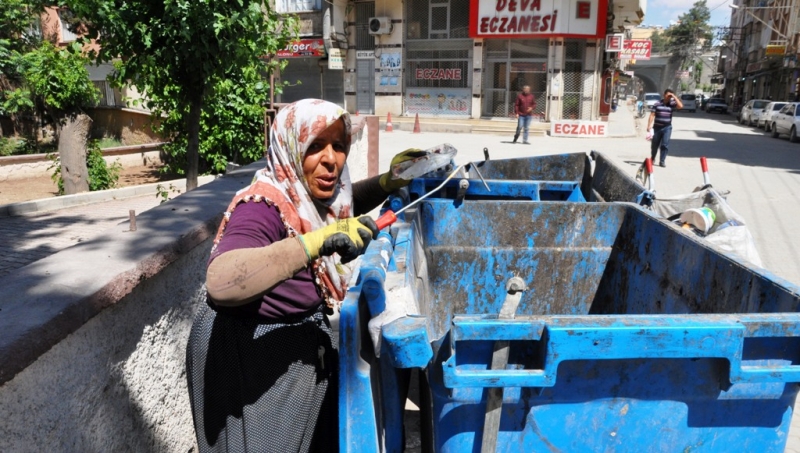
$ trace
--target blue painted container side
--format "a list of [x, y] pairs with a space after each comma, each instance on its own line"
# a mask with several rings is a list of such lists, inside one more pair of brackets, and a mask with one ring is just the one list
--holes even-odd
[[[407, 367], [422, 366], [421, 407], [430, 452], [480, 452], [489, 387], [504, 389], [496, 451], [612, 451], [783, 452], [800, 379], [800, 288], [723, 254], [632, 204], [534, 201], [519, 194], [541, 193], [542, 181], [501, 185], [491, 179], [504, 176], [501, 163], [488, 162], [484, 169], [495, 199], [484, 199], [483, 192], [473, 192], [461, 200], [448, 199], [447, 192], [422, 202], [392, 229], [394, 244], [370, 245], [358, 280], [342, 306], [340, 325], [341, 385], [340, 389], [341, 451], [402, 451], [403, 429], [399, 422], [407, 384]], [[363, 283], [377, 276], [380, 283], [393, 279], [407, 284], [420, 314], [386, 326], [383, 353], [377, 358], [366, 329], [376, 292], [364, 291]], [[603, 189], [603, 182], [580, 180], [586, 155], [561, 155], [537, 164], [525, 159], [527, 171], [556, 174], [544, 182], [577, 189], [581, 197], [615, 196], [639, 190], [623, 178]], [[513, 320], [498, 319], [510, 277], [520, 277], [527, 284]], [[510, 342], [508, 365], [498, 370], [489, 369], [496, 341]], [[552, 169], [565, 164], [578, 164], [572, 171]], [[595, 160], [595, 177], [602, 164]]]

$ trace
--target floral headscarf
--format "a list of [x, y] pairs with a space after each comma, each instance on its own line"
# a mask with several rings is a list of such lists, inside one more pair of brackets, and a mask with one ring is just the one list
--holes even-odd
[[[264, 200], [279, 209], [283, 223], [292, 237], [318, 229], [340, 218], [350, 217], [352, 212], [352, 191], [347, 164], [343, 168], [334, 194], [329, 200], [313, 200], [303, 171], [303, 160], [309, 146], [319, 134], [341, 118], [344, 122], [348, 151], [350, 143], [351, 125], [349, 114], [340, 107], [332, 103], [316, 99], [306, 99], [290, 104], [280, 110], [271, 129], [266, 168], [257, 171], [252, 184], [237, 193], [227, 211], [215, 239], [215, 244], [219, 242], [232, 212], [240, 202]], [[329, 307], [336, 301], [342, 301], [350, 275], [349, 270], [341, 264], [338, 255], [318, 258], [312, 265], [316, 283]], [[325, 210], [324, 218], [320, 214], [320, 210]]]

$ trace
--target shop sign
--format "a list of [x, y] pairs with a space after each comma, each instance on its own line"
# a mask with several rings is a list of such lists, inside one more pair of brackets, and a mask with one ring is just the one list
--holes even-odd
[[626, 58], [640, 60], [650, 60], [652, 43], [650, 39], [629, 39], [624, 41], [623, 49], [620, 54], [620, 58]]
[[470, 0], [470, 16], [469, 35], [473, 38], [535, 38], [558, 37], [581, 38], [602, 38], [605, 33], [605, 19], [608, 6], [608, 0], [514, 0]]
[[568, 137], [605, 137], [607, 134], [607, 123], [600, 121], [569, 121], [557, 120], [551, 122], [551, 136]]
[[610, 34], [606, 35], [605, 46], [605, 52], [621, 52], [624, 47], [624, 34]]
[[405, 98], [405, 109], [408, 114], [449, 115], [462, 116], [469, 116], [471, 109], [471, 88], [459, 89], [421, 88], [407, 88]]
[[462, 72], [460, 68], [447, 69], [439, 68], [416, 68], [415, 75], [416, 79], [427, 80], [461, 80], [462, 76]]
[[782, 56], [784, 55], [786, 50], [786, 46], [784, 45], [767, 45], [765, 55], [770, 56]]
[[318, 57], [325, 57], [326, 53], [324, 47], [324, 43], [322, 39], [302, 39], [290, 43], [283, 49], [278, 51], [276, 54], [278, 58], [295, 58]]
[[356, 53], [356, 59], [373, 59], [375, 58], [374, 51], [372, 50], [357, 50]]
[[746, 69], [746, 73], [751, 73], [759, 71], [763, 68], [763, 62], [754, 62], [756, 63], [751, 63], [747, 65]]
[[340, 48], [330, 48], [328, 54], [328, 69], [333, 70], [344, 70], [344, 62], [346, 54], [344, 50]]

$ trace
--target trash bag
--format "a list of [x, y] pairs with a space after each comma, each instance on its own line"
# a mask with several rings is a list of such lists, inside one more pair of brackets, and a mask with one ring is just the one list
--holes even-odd
[[660, 216], [673, 221], [679, 219], [682, 213], [688, 210], [706, 207], [712, 210], [715, 215], [714, 223], [704, 236], [700, 230], [693, 230], [700, 236], [726, 252], [735, 254], [757, 266], [762, 267], [762, 262], [755, 246], [755, 242], [746, 225], [744, 218], [734, 211], [725, 198], [729, 191], [720, 192], [709, 186], [703, 186], [688, 194], [655, 198], [651, 203], [650, 209]]

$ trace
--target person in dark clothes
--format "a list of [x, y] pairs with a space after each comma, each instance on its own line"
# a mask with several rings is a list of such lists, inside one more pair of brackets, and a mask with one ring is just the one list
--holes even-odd
[[529, 144], [528, 140], [529, 128], [534, 110], [536, 106], [535, 98], [531, 91], [530, 86], [526, 85], [522, 88], [522, 92], [517, 97], [515, 103], [515, 114], [518, 120], [518, 123], [514, 137], [513, 142], [516, 143], [522, 129], [523, 143], [525, 144]]
[[[350, 116], [334, 103], [308, 98], [281, 109], [272, 127], [266, 167], [256, 173], [253, 183], [236, 194], [222, 220], [209, 259], [206, 278], [207, 300], [194, 320], [187, 348], [187, 379], [199, 452], [338, 452], [338, 345], [327, 316], [343, 299], [352, 273], [348, 263], [363, 253], [369, 243], [379, 232], [369, 216], [352, 217], [376, 208], [392, 192], [410, 182], [391, 178], [389, 173], [351, 184], [346, 164], [351, 142]], [[408, 150], [395, 156], [392, 165], [419, 156], [419, 150]]]
[[647, 133], [653, 132], [651, 144], [651, 159], [654, 163], [660, 147], [661, 152], [659, 166], [666, 167], [666, 159], [668, 152], [672, 129], [672, 117], [675, 110], [683, 108], [683, 104], [671, 89], [666, 89], [662, 99], [651, 107], [651, 114], [648, 121]]

